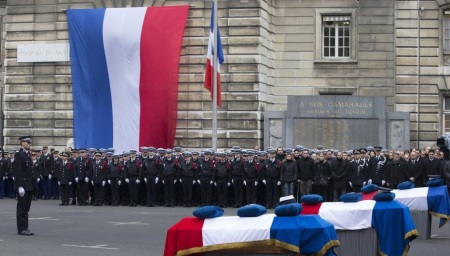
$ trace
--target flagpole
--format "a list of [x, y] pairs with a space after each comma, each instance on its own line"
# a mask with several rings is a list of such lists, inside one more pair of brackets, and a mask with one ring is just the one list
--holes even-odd
[[213, 5], [214, 3], [214, 8], [213, 13], [214, 17], [213, 21], [214, 25], [213, 30], [213, 37], [214, 41], [213, 52], [213, 92], [212, 113], [212, 149], [216, 151], [217, 151], [217, 95], [217, 90], [218, 58], [218, 40], [217, 35], [218, 37], [217, 28], [217, 13], [218, 7], [217, 0], [214, 0]]

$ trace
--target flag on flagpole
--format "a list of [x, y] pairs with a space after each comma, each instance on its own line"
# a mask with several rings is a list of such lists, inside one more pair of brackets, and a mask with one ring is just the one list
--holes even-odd
[[[206, 64], [205, 77], [205, 82], [204, 86], [211, 92], [211, 100], [213, 97], [213, 85], [214, 63], [214, 6], [213, 4], [211, 12], [210, 30], [208, 48]], [[221, 108], [221, 93], [220, 72], [220, 65], [224, 63], [224, 58], [221, 41], [220, 36], [220, 31], [217, 26], [217, 60], [215, 60], [217, 63], [217, 105]]]

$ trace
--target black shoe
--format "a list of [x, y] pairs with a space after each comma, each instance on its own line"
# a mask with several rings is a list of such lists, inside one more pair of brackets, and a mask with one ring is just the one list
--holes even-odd
[[31, 236], [35, 234], [33, 233], [28, 230], [25, 230], [18, 232], [18, 235], [29, 236]]
[[72, 201], [71, 205], [76, 205], [77, 204], [76, 201]]
[[61, 206], [65, 206], [65, 203], [60, 203], [62, 204], [58, 204]]

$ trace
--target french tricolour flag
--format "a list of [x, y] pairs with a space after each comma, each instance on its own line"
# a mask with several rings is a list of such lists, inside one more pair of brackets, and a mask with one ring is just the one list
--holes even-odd
[[177, 116], [178, 71], [181, 46], [189, 5], [156, 7], [91, 9], [72, 9], [67, 11], [69, 31], [73, 92], [74, 116], [74, 143], [76, 148], [89, 147], [113, 147], [119, 151], [137, 149], [142, 146], [172, 147], [174, 142]]
[[[214, 4], [213, 4], [211, 13], [210, 30], [207, 55], [205, 75], [205, 82], [204, 86], [211, 92], [211, 98], [213, 98], [213, 88], [214, 66], [214, 30], [213, 32], [214, 26]], [[221, 41], [219, 28], [217, 26], [217, 61], [216, 59], [217, 65], [217, 105], [221, 108], [221, 93], [220, 72], [220, 65], [224, 63], [224, 58]]]

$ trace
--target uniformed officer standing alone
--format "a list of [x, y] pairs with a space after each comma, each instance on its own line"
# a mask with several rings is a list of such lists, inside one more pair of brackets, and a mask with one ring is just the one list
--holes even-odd
[[31, 156], [30, 147], [32, 143], [31, 136], [24, 136], [19, 138], [21, 145], [21, 149], [15, 153], [15, 160], [13, 166], [13, 177], [15, 177], [15, 191], [19, 194], [16, 213], [18, 234], [28, 236], [35, 235], [28, 229], [28, 215], [30, 208], [34, 189], [32, 179], [32, 161]]

